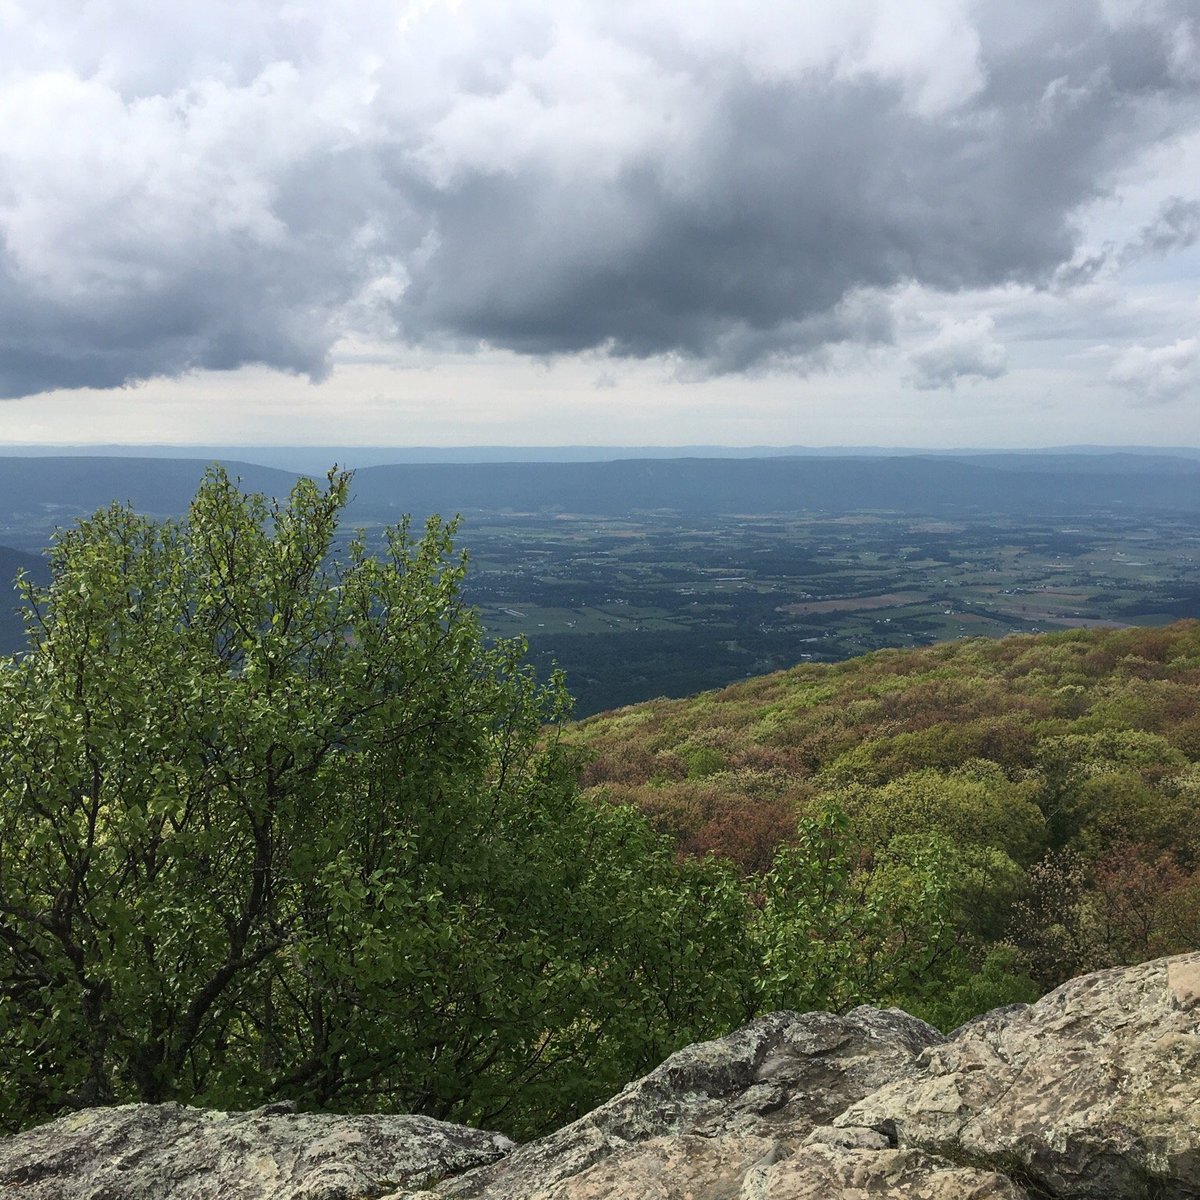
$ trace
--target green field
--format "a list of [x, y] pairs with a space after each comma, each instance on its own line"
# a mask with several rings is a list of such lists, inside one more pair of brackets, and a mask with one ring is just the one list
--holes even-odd
[[526, 636], [539, 666], [564, 666], [581, 715], [659, 695], [682, 695], [799, 662], [838, 660], [879, 648], [920, 645], [972, 636], [1069, 628], [1162, 624], [1183, 616], [1200, 616], [1200, 523], [1189, 517], [1164, 517], [1153, 524], [1115, 512], [1038, 524], [999, 516], [952, 522], [874, 512], [837, 517], [821, 514], [751, 515], [693, 520], [663, 513], [618, 520], [579, 516], [469, 514], [459, 538], [472, 557], [466, 593], [495, 637]]

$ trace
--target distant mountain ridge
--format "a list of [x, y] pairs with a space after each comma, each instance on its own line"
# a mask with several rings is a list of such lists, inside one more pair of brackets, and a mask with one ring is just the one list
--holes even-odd
[[999, 455], [986, 460], [912, 457], [621, 460], [607, 463], [532, 464], [413, 464], [364, 468], [355, 475], [353, 509], [362, 512], [387, 508], [418, 513], [474, 510], [559, 511], [615, 516], [638, 511], [675, 511], [686, 515], [753, 513], [807, 510], [845, 512], [876, 509], [925, 515], [960, 515], [971, 512], [1066, 513], [1117, 506], [1130, 511], [1200, 511], [1200, 462], [1164, 457], [1126, 455], [1082, 456], [1044, 468], [1033, 456]]
[[[986, 454], [958, 458], [939, 456], [624, 459], [610, 462], [514, 463], [414, 463], [362, 467], [355, 474], [349, 520], [394, 519], [406, 511], [418, 516], [476, 511], [567, 512], [617, 516], [643, 511], [670, 511], [688, 515], [813, 511], [846, 512], [876, 509], [934, 517], [982, 513], [1074, 513], [1102, 508], [1136, 512], [1200, 512], [1200, 459], [1119, 453], [1079, 455]], [[119, 499], [158, 516], [183, 513], [208, 463], [202, 459], [55, 456], [0, 459], [0, 524], [19, 527], [22, 517], [45, 520], [59, 513], [65, 521]], [[249, 489], [284, 496], [296, 480], [297, 473], [228, 459], [223, 465]]]
[[[0, 518], [23, 513], [44, 515], [61, 510], [69, 520], [74, 511], [91, 512], [114, 501], [130, 503], [140, 511], [160, 515], [177, 514], [185, 511], [211, 460], [69, 456], [15, 457], [0, 459]], [[224, 462], [231, 475], [240, 477], [247, 488], [273, 494], [287, 494], [297, 474], [237, 461]]]
[[25, 643], [24, 623], [20, 613], [20, 603], [18, 594], [12, 585], [19, 571], [23, 571], [39, 584], [49, 583], [50, 575], [48, 562], [44, 557], [24, 552], [5, 545], [0, 545], [0, 655]]
[[101, 457], [199, 459], [243, 462], [295, 472], [324, 473], [332, 463], [353, 469], [410, 463], [602, 462], [630, 459], [664, 459], [687, 458], [733, 459], [795, 457], [818, 458], [922, 456], [942, 458], [989, 459], [997, 456], [1050, 457], [1101, 456], [1119, 454], [1200, 460], [1200, 448], [1078, 445], [1042, 448], [951, 448], [860, 446], [727, 446], [702, 444], [670, 446], [599, 446], [577, 445], [549, 446], [268, 446], [155, 444], [133, 445], [0, 445], [0, 457]]

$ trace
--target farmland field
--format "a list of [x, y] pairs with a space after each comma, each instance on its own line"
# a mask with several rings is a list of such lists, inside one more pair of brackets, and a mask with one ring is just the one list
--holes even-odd
[[950, 522], [877, 512], [838, 517], [819, 514], [685, 518], [670, 514], [607, 519], [581, 515], [468, 515], [459, 538], [472, 558], [466, 593], [494, 637], [525, 635], [538, 667], [563, 666], [581, 715], [659, 695], [683, 695], [803, 661], [833, 661], [877, 649], [1059, 628], [1162, 624], [1183, 616], [1200, 616], [1200, 521], [1193, 516], [1133, 517], [1116, 512], [1062, 521], [1006, 517]]

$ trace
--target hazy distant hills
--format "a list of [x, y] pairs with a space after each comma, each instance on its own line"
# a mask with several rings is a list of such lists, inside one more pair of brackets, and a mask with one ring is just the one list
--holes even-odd
[[817, 447], [799, 446], [760, 446], [738, 447], [707, 445], [677, 446], [466, 446], [448, 447], [312, 446], [112, 445], [0, 445], [0, 460], [7, 456], [48, 458], [66, 456], [217, 460], [256, 464], [293, 472], [323, 474], [334, 464], [351, 469], [409, 463], [443, 463], [447, 464], [531, 462], [550, 463], [600, 462], [637, 459], [753, 459], [787, 457], [882, 457], [913, 456], [988, 461], [998, 458], [1017, 460], [1077, 459], [1083, 456], [1108, 456], [1128, 454], [1200, 460], [1200, 447], [1106, 447], [1082, 445], [1030, 450], [927, 449], [868, 446]]
[[[0, 524], [21, 527], [59, 517], [64, 523], [115, 501], [128, 502], [141, 511], [159, 516], [184, 512], [209, 463], [205, 460], [67, 456], [0, 458]], [[286, 494], [296, 478], [295, 474], [247, 463], [230, 462], [225, 465], [231, 474], [242, 478], [247, 488], [274, 494]]]
[[1146, 452], [1118, 451], [1102, 454], [1084, 452], [1045, 451], [1032, 454], [978, 452], [951, 456], [955, 461], [999, 470], [1059, 474], [1171, 474], [1194, 475], [1200, 455], [1181, 451], [1177, 454], [1150, 454]]
[[[572, 665], [583, 697], [609, 693], [611, 680], [599, 663], [618, 658], [648, 695], [664, 689], [663, 664], [717, 663], [729, 679], [779, 661], [778, 655], [836, 657], [845, 620], [816, 613], [787, 616], [770, 589], [820, 574], [842, 547], [855, 547], [831, 595], [866, 596], [873, 583], [859, 544], [830, 533], [819, 548], [792, 545], [789, 521], [875, 511], [885, 516], [876, 549], [896, 556], [879, 591], [905, 596], [916, 586], [931, 612], [914, 611], [887, 621], [890, 631], [916, 641], [964, 635], [969, 616], [997, 629], [1023, 628], [1041, 617], [1007, 609], [997, 617], [990, 593], [977, 598], [974, 615], [950, 617], [929, 587], [901, 553], [910, 518], [960, 522], [919, 539], [923, 556], [952, 565], [964, 556], [954, 546], [959, 530], [997, 522], [1012, 528], [1078, 527], [1093, 531], [1132, 524], [1151, 531], [1177, 529], [1186, 544], [1200, 526], [1200, 460], [1143, 453], [1057, 453], [1040, 454], [802, 456], [763, 458], [654, 458], [583, 462], [406, 463], [362, 467], [354, 477], [348, 527], [461, 512], [467, 517], [460, 544], [475, 549], [484, 537], [506, 569], [482, 577], [474, 597], [504, 635], [519, 629], [537, 637], [541, 653]], [[43, 551], [59, 528], [117, 499], [155, 517], [183, 514], [208, 464], [201, 458], [51, 456], [0, 459], [0, 654], [23, 644], [7, 585], [20, 566], [45, 578]], [[568, 564], [574, 543], [557, 543], [558, 516], [639, 517], [645, 534], [636, 575], [640, 607], [610, 590], [621, 569], [599, 526], [586, 565]], [[1125, 578], [1124, 607], [1092, 612], [1080, 596], [1069, 616], [1123, 620], [1149, 615], [1194, 615], [1195, 572], [1171, 558], [1167, 581], [1150, 588], [1145, 577]], [[766, 569], [762, 538], [771, 536], [779, 577], [760, 598], [752, 587], [733, 596], [709, 589], [708, 569], [740, 562], [754, 573]], [[292, 472], [226, 458], [225, 465], [248, 488], [284, 497], [298, 477]], [[880, 636], [871, 623], [856, 617], [850, 642]], [[986, 561], [991, 542], [976, 539], [970, 556]], [[1026, 586], [1024, 576], [1013, 575], [996, 586]], [[1122, 560], [1121, 567], [1143, 568], [1134, 553]], [[503, 514], [534, 514], [528, 521], [506, 521]], [[681, 547], [688, 567], [670, 567]], [[752, 519], [781, 513], [777, 523]]]
[[24, 644], [24, 627], [18, 612], [19, 596], [11, 586], [19, 571], [24, 570], [37, 582], [44, 584], [49, 582], [49, 569], [46, 559], [42, 556], [22, 552], [0, 544], [0, 654]]
[[[975, 454], [962, 456], [810, 457], [747, 459], [678, 458], [556, 463], [415, 463], [365, 467], [356, 472], [349, 520], [394, 519], [406, 511], [418, 515], [477, 511], [568, 512], [615, 516], [641, 511], [668, 511], [686, 515], [757, 513], [810, 510], [839, 512], [877, 509], [932, 517], [989, 513], [1073, 513], [1098, 510], [1200, 512], [1200, 461], [1161, 454]], [[0, 539], [28, 550], [46, 544], [38, 530], [117, 500], [154, 514], [183, 513], [205, 468], [204, 459], [66, 457], [0, 458]], [[295, 473], [233, 460], [225, 466], [249, 488], [284, 496], [296, 479]]]
[[8, 546], [0, 545], [0, 579], [7, 583], [13, 580], [19, 570], [24, 570], [38, 583], [48, 583], [50, 576], [47, 559], [42, 555], [23, 552]]
[[1146, 455], [1120, 454], [1043, 459], [1032, 455], [988, 455], [966, 459], [906, 457], [627, 460], [600, 463], [412, 464], [363, 468], [354, 479], [355, 509], [364, 515], [390, 511], [419, 513], [478, 510], [559, 511], [615, 516], [638, 511], [672, 510], [684, 515], [755, 513], [807, 510], [842, 512], [873, 509], [936, 516], [999, 512], [1021, 514], [1120, 508], [1129, 511], [1200, 511], [1200, 461]]

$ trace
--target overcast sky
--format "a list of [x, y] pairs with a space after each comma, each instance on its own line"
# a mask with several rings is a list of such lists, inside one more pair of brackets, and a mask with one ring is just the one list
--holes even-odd
[[291, 0], [0, 0], [0, 441], [161, 441], [372, 444], [763, 443], [1027, 446], [1080, 442], [1200, 445], [1200, 18], [1196, 0], [768, 0]]

